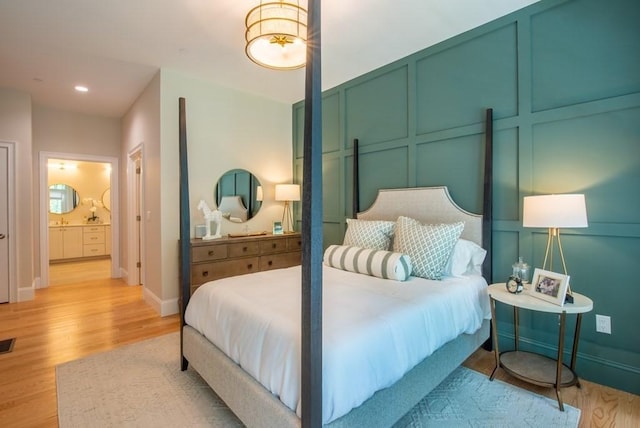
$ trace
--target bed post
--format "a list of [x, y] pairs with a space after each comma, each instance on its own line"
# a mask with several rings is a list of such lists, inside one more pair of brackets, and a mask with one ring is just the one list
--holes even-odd
[[356, 218], [359, 211], [359, 140], [354, 138], [353, 143], [353, 176], [352, 199], [352, 218]]
[[483, 275], [488, 283], [492, 283], [492, 203], [493, 185], [492, 180], [493, 158], [492, 154], [493, 150], [493, 111], [491, 107], [486, 110], [485, 127], [485, 154], [483, 204], [483, 237], [482, 235], [483, 247], [486, 249], [487, 253], [483, 266]]
[[189, 196], [187, 150], [186, 123], [186, 117], [185, 98], [179, 97], [179, 154], [180, 176], [180, 193], [179, 197], [180, 201], [179, 205], [180, 213], [180, 256], [179, 260], [180, 266], [180, 299], [181, 323], [180, 336], [181, 370], [186, 370], [188, 366], [188, 362], [184, 356], [183, 349], [183, 328], [185, 324], [184, 315], [190, 296], [190, 219]]
[[303, 428], [319, 428], [322, 424], [322, 281], [323, 234], [322, 179], [321, 52], [320, 0], [308, 0], [308, 11], [307, 59], [305, 78], [305, 114], [304, 137], [302, 227], [302, 298], [301, 376], [301, 424]]

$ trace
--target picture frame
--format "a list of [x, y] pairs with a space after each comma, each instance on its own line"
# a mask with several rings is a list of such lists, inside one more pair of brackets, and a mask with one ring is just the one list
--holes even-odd
[[283, 227], [281, 221], [274, 221], [273, 223], [273, 227], [272, 231], [273, 235], [280, 235], [284, 233]]
[[566, 275], [537, 268], [534, 271], [534, 272], [529, 290], [529, 294], [535, 297], [560, 306], [564, 305], [566, 293], [568, 288], [570, 277]]

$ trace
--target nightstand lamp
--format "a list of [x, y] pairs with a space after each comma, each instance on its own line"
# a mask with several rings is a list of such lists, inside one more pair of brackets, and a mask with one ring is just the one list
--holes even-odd
[[[559, 253], [565, 275], [568, 275], [560, 237], [560, 228], [583, 228], [588, 227], [585, 199], [584, 194], [561, 194], [557, 195], [524, 196], [523, 217], [523, 227], [548, 227], [548, 236], [544, 260], [542, 269], [546, 269], [549, 260], [549, 270], [553, 270], [553, 254], [554, 240], [559, 250]], [[571, 295], [570, 286], [566, 294]]]
[[282, 220], [283, 228], [284, 232], [287, 233], [293, 232], [293, 216], [290, 202], [295, 201], [300, 201], [300, 186], [297, 184], [277, 184], [275, 187], [275, 201], [284, 201], [284, 208]]

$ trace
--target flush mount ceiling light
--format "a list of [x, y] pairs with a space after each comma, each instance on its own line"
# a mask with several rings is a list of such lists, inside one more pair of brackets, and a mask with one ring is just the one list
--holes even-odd
[[81, 85], [77, 85], [73, 88], [78, 92], [88, 92], [88, 87]]
[[245, 52], [252, 61], [261, 66], [268, 68], [282, 70], [291, 70], [303, 67], [306, 61], [307, 10], [302, 6], [306, 5], [306, 0], [261, 0], [259, 5], [250, 10], [245, 20], [246, 28], [246, 45]]

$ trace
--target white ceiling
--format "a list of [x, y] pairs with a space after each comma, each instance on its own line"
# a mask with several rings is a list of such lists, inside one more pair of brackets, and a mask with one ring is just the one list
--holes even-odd
[[[304, 97], [304, 69], [292, 71], [273, 71], [256, 66], [244, 54], [244, 18], [249, 9], [258, 4], [257, 0], [0, 0], [0, 87], [14, 88], [31, 93], [34, 103], [66, 110], [113, 117], [121, 117], [159, 69], [167, 68], [198, 78], [288, 103], [296, 102]], [[322, 71], [323, 89], [329, 88], [530, 4], [538, 0], [322, 0]], [[77, 83], [90, 87], [90, 93], [77, 93], [72, 89]]]

